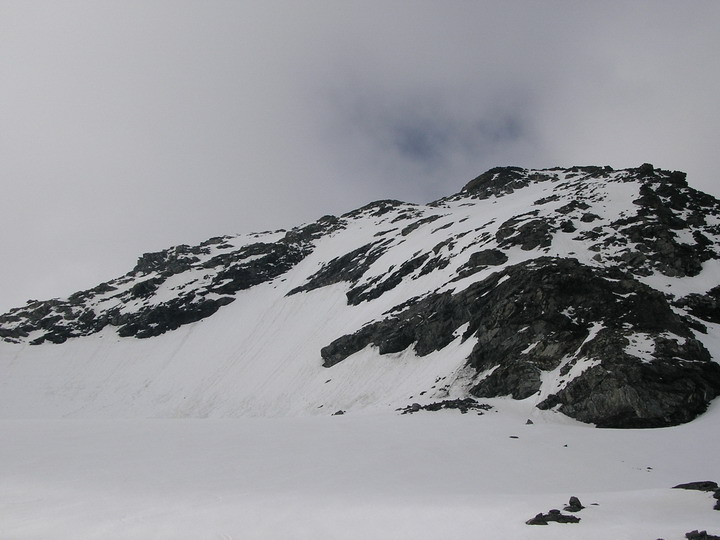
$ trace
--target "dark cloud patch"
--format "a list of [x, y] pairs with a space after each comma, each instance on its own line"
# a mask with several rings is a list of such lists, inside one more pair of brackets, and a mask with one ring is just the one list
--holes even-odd
[[402, 85], [398, 88], [389, 88], [366, 83], [379, 77], [371, 69], [362, 76], [349, 77], [350, 84], [321, 92], [322, 111], [317, 128], [319, 136], [328, 150], [327, 158], [342, 169], [346, 184], [362, 185], [368, 194], [381, 187], [386, 196], [408, 199], [408, 193], [412, 193], [414, 202], [426, 202], [457, 191], [466, 180], [478, 174], [482, 169], [507, 163], [531, 165], [533, 150], [537, 143], [532, 120], [532, 97], [523, 86], [501, 89], [503, 81], [495, 85], [473, 83], [477, 89], [471, 87], [459, 92], [444, 78], [429, 77], [422, 85]]
[[435, 170], [447, 164], [450, 155], [458, 151], [472, 153], [479, 158], [478, 152], [485, 148], [492, 148], [496, 145], [511, 143], [524, 135], [521, 125], [521, 118], [507, 116], [502, 118], [465, 122], [461, 124], [441, 118], [433, 120], [415, 117], [406, 118], [394, 126], [390, 126], [394, 150], [398, 152], [402, 158], [430, 165]]
[[395, 127], [394, 131], [394, 147], [399, 152], [402, 157], [415, 161], [428, 162], [434, 162], [439, 160], [444, 154], [444, 148], [448, 143], [448, 135], [446, 130], [443, 130], [434, 125], [423, 125], [422, 123], [408, 122]]

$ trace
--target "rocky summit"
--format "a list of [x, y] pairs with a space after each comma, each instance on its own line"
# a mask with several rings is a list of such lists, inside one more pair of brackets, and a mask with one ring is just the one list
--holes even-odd
[[279, 415], [310, 411], [322, 414], [376, 407], [403, 410], [412, 404], [419, 410], [446, 400], [520, 399], [536, 408], [602, 427], [633, 428], [668, 426], [688, 422], [704, 411], [720, 390], [720, 201], [689, 186], [684, 173], [643, 165], [637, 168], [580, 167], [533, 170], [514, 167], [493, 168], [467, 183], [460, 192], [423, 206], [391, 200], [374, 202], [340, 217], [329, 216], [295, 229], [212, 238], [197, 246], [182, 246], [143, 255], [127, 275], [59, 300], [33, 301], [0, 316], [0, 354], [10, 381], [22, 379], [24, 395], [0, 400], [0, 408], [34, 406], [71, 416], [77, 411], [122, 415], [148, 410], [151, 416]]

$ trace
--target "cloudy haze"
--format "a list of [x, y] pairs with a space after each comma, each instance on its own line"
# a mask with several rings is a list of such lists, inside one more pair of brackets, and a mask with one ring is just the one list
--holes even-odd
[[651, 162], [660, 167], [688, 171], [691, 185], [720, 196], [717, 180], [720, 64], [719, 2], [481, 2], [365, 1], [361, 2], [99, 1], [50, 1], [0, 0], [0, 162], [2, 166], [0, 312], [33, 298], [60, 297], [127, 272], [139, 254], [223, 234], [290, 227], [330, 213], [337, 215], [376, 199], [391, 198], [423, 203], [457, 191], [476, 174], [496, 165], [543, 167], [594, 164], [621, 168]]

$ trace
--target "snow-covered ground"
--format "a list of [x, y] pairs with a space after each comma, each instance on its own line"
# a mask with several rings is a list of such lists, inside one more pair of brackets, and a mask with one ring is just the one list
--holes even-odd
[[[527, 404], [496, 400], [496, 412], [460, 414], [456, 411], [422, 412], [411, 415], [350, 414], [342, 416], [260, 419], [69, 420], [0, 420], [0, 538], [5, 540], [38, 539], [313, 539], [588, 539], [681, 539], [694, 528], [720, 534], [720, 517], [710, 493], [668, 489], [675, 484], [699, 480], [719, 480], [720, 405], [689, 425], [653, 430], [602, 430], [571, 422], [538, 417], [533, 425], [526, 425]], [[525, 521], [541, 512], [564, 506], [573, 494], [585, 505], [579, 524], [525, 525]]]
[[[235, 300], [210, 317], [150, 339], [120, 338], [113, 327], [60, 344], [27, 345], [45, 330], [17, 343], [0, 343], [0, 540], [171, 539], [559, 539], [683, 539], [686, 532], [697, 529], [720, 535], [720, 517], [710, 493], [669, 489], [678, 483], [720, 479], [720, 400], [694, 422], [673, 428], [638, 430], [597, 429], [534, 406], [559, 384], [556, 372], [545, 373], [546, 390], [526, 400], [490, 399], [493, 409], [481, 415], [453, 410], [400, 415], [396, 408], [465, 396], [473, 373], [464, 366], [477, 338], [461, 341], [462, 326], [449, 346], [421, 358], [411, 349], [382, 356], [371, 346], [326, 369], [319, 351], [339, 336], [352, 333], [408, 299], [437, 290], [460, 290], [502, 268], [542, 255], [576, 258], [588, 265], [601, 266], [586, 240], [558, 232], [550, 246], [541, 250], [505, 249], [509, 260], [457, 281], [451, 279], [477, 249], [496, 248], [495, 235], [504, 222], [533, 207], [530, 217], [545, 218], [570, 199], [576, 188], [569, 176], [528, 186], [498, 200], [450, 199], [436, 206], [401, 205], [377, 216], [370, 210], [347, 219], [353, 224], [318, 239], [312, 253], [283, 275], [235, 294]], [[347, 302], [348, 282], [286, 296], [334, 258], [386, 236], [393, 246], [370, 265], [361, 283], [384, 277], [419, 254], [447, 257], [448, 267], [423, 274], [419, 270], [376, 299], [353, 306]], [[588, 223], [576, 218], [579, 235], [630, 213], [639, 187], [630, 181], [605, 194], [600, 181], [589, 180], [595, 217]], [[678, 297], [717, 286], [720, 266], [711, 260], [696, 278], [644, 275], [645, 282]], [[139, 309], [141, 302], [161, 302], [213, 278], [212, 268], [199, 266], [167, 280], [152, 300], [137, 299], [123, 310]], [[575, 495], [585, 504], [579, 524], [528, 526], [524, 521], [567, 503]], [[206, 259], [253, 241], [276, 241], [281, 233], [227, 238], [223, 244], [211, 244]], [[98, 312], [115, 304], [136, 278], [128, 278], [90, 301]], [[654, 344], [641, 332], [628, 343], [627, 352], [648, 362]], [[708, 323], [709, 333], [698, 335], [717, 361], [720, 356], [720, 326]], [[428, 216], [435, 218], [403, 234], [403, 227]], [[624, 248], [609, 247], [603, 256], [620, 256]], [[414, 213], [411, 219], [397, 221], [401, 213]]]

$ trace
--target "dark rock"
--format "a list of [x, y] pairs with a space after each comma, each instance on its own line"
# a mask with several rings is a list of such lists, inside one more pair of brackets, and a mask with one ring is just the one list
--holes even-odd
[[538, 206], [547, 204], [551, 202], [555, 202], [561, 200], [561, 197], [556, 194], [551, 195], [537, 200], [533, 203], [534, 206]]
[[480, 271], [490, 266], [502, 265], [508, 261], [508, 257], [504, 252], [497, 249], [486, 249], [471, 254], [468, 262], [458, 269], [458, 275], [455, 279], [462, 279]]
[[547, 520], [543, 514], [542, 513], [538, 513], [535, 517], [530, 519], [531, 520], [526, 521], [526, 524], [531, 525], [547, 525], [549, 524]]
[[422, 410], [429, 411], [434, 411], [452, 409], [458, 409], [463, 415], [470, 411], [476, 411], [480, 414], [493, 408], [487, 404], [479, 403], [472, 398], [445, 400], [438, 402], [432, 403], [422, 406], [418, 403], [414, 403], [404, 408], [398, 409], [403, 414], [411, 414]]
[[324, 216], [315, 222], [304, 226], [294, 228], [287, 232], [283, 239], [279, 242], [288, 245], [306, 246], [314, 240], [318, 239], [324, 235], [345, 227], [345, 221], [334, 216]]
[[292, 268], [302, 260], [311, 252], [311, 248], [304, 244], [288, 244], [284, 242], [270, 243], [258, 243], [243, 247], [240, 251], [232, 255], [234, 260], [224, 260], [220, 263], [217, 256], [204, 266], [211, 267], [222, 263], [223, 268], [213, 279], [207, 290], [218, 294], [229, 295], [237, 292], [271, 280], [283, 274]]
[[646, 176], [653, 175], [654, 173], [654, 167], [652, 164], [648, 163], [644, 163], [639, 167], [637, 169], [638, 174], [641, 176]]
[[186, 324], [199, 321], [213, 314], [222, 306], [234, 301], [234, 298], [228, 297], [216, 299], [187, 299], [179, 297], [162, 304], [133, 313], [127, 315], [122, 318], [123, 325], [118, 328], [118, 333], [121, 337], [134, 336], [138, 338], [145, 338], [157, 336]]
[[703, 294], [690, 294], [678, 300], [674, 304], [685, 309], [691, 314], [705, 321], [720, 324], [720, 285]]
[[508, 220], [501, 225], [496, 233], [496, 239], [500, 248], [507, 248], [513, 246], [520, 246], [523, 250], [527, 251], [538, 248], [549, 247], [552, 241], [552, 234], [556, 229], [547, 219], [532, 219], [528, 220], [526, 216], [518, 216]]
[[673, 489], [679, 489], [694, 490], [710, 492], [708, 491], [714, 491], [718, 489], [718, 484], [713, 481], [696, 481], [698, 482], [693, 482], [681, 484], [674, 486]]
[[352, 283], [357, 282], [375, 261], [387, 251], [388, 244], [386, 240], [374, 243], [367, 244], [332, 260], [323, 266], [320, 270], [310, 277], [305, 284], [290, 291], [287, 295], [292, 295], [297, 293], [316, 289], [344, 281]]
[[408, 205], [407, 204], [397, 200], [378, 200], [370, 203], [362, 207], [342, 215], [342, 218], [356, 218], [364, 214], [375, 216], [381, 216], [399, 207]]
[[495, 266], [503, 264], [508, 261], [507, 255], [502, 251], [495, 249], [487, 249], [471, 254], [468, 264], [471, 266]]
[[570, 515], [560, 514], [552, 515], [552, 519], [545, 517], [550, 521], [555, 521], [559, 523], [580, 523], [580, 518]]
[[[717, 214], [720, 210], [720, 201], [675, 183], [673, 173], [655, 171], [651, 177], [643, 177], [645, 182], [640, 189], [640, 197], [633, 202], [638, 206], [637, 214], [612, 223], [610, 227], [619, 232], [645, 254], [648, 259], [623, 261], [636, 272], [641, 271], [643, 267], [652, 267], [671, 277], [696, 276], [702, 269], [702, 263], [716, 256], [707, 241], [707, 236], [703, 231], [713, 234], [705, 223], [705, 216]], [[705, 228], [693, 231], [694, 244], [687, 244], [679, 241], [673, 230], [688, 228], [691, 223]], [[686, 218], [677, 217], [681, 212]]]
[[185, 245], [181, 245], [164, 251], [143, 254], [138, 260], [136, 265], [132, 272], [138, 274], [148, 274], [154, 272], [158, 272], [167, 277], [176, 274], [186, 271], [195, 263], [199, 260], [197, 255], [206, 253], [206, 248], [202, 247], [192, 247]]
[[420, 268], [429, 258], [429, 254], [424, 254], [403, 263], [400, 268], [381, 281], [368, 283], [352, 288], [347, 294], [348, 303], [351, 305], [357, 305], [364, 301], [372, 300], [379, 297], [386, 292], [393, 289], [401, 283], [403, 278], [411, 274]]
[[425, 218], [419, 220], [407, 226], [401, 230], [401, 235], [406, 236], [423, 225], [435, 221], [441, 217], [440, 215], [432, 215]]
[[583, 211], [589, 209], [590, 205], [580, 200], [576, 199], [565, 205], [557, 209], [556, 212], [565, 215], [572, 213], [576, 211]]
[[146, 298], [153, 295], [161, 284], [164, 282], [164, 278], [152, 278], [136, 283], [130, 290], [130, 295], [134, 298]]
[[432, 230], [432, 234], [434, 234], [442, 230], [449, 228], [453, 225], [454, 225], [454, 222], [449, 222], [445, 224]]
[[708, 534], [705, 530], [701, 531], [695, 530], [685, 534], [686, 539], [691, 540], [720, 540], [720, 536]]
[[547, 525], [551, 522], [564, 523], [579, 523], [581, 519], [575, 516], [562, 514], [560, 510], [554, 509], [545, 514], [540, 513], [526, 522], [529, 525]]
[[577, 230], [575, 226], [571, 220], [565, 220], [561, 222], [559, 230], [566, 233], [572, 233], [576, 231]]
[[588, 212], [588, 213], [583, 214], [580, 219], [580, 221], [584, 223], [589, 223], [602, 218], [596, 214], [592, 213]]
[[565, 511], [574, 512], [578, 512], [585, 508], [577, 497], [573, 496], [569, 498], [569, 504], [563, 508]]
[[419, 273], [418, 272], [418, 277], [425, 275], [433, 271], [447, 267], [450, 261], [446, 258], [440, 257], [435, 257], [428, 260], [422, 267]]
[[517, 167], [497, 167], [487, 171], [469, 182], [462, 189], [462, 193], [476, 196], [479, 198], [487, 198], [493, 195], [497, 196], [510, 193], [529, 184], [527, 177], [527, 170]]

